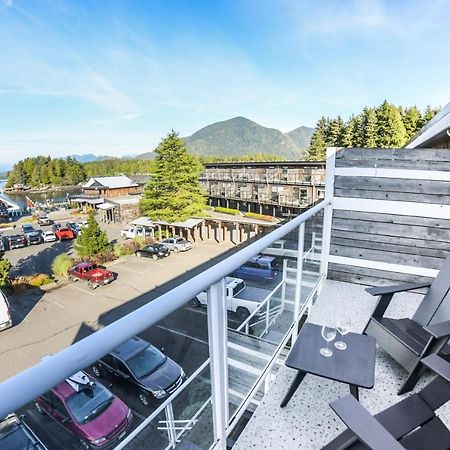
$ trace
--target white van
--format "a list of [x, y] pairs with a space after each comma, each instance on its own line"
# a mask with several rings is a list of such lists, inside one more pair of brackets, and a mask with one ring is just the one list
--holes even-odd
[[0, 331], [11, 327], [12, 325], [12, 321], [10, 313], [10, 307], [6, 296], [0, 289]]

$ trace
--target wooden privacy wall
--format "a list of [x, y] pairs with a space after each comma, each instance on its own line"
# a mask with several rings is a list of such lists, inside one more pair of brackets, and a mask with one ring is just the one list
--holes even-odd
[[328, 174], [327, 180], [335, 180], [328, 278], [338, 280], [371, 285], [391, 284], [397, 282], [419, 282], [428, 280], [435, 276], [450, 249], [450, 150], [432, 149], [330, 149], [326, 170], [334, 172], [334, 177]]

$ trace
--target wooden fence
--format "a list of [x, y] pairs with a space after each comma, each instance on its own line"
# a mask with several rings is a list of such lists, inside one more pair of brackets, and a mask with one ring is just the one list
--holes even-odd
[[329, 149], [327, 164], [328, 180], [334, 180], [334, 194], [328, 278], [338, 280], [371, 285], [391, 284], [400, 281], [424, 281], [435, 276], [450, 249], [450, 151], [437, 149]]

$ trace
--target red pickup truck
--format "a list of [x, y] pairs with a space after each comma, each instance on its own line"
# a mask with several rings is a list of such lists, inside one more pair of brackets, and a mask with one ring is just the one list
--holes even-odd
[[75, 238], [75, 236], [73, 232], [70, 228], [66, 227], [60, 227], [55, 227], [54, 233], [59, 241], [66, 240], [71, 240]]
[[95, 289], [99, 286], [107, 284], [114, 280], [114, 275], [111, 271], [104, 269], [100, 267], [95, 263], [91, 262], [82, 262], [68, 269], [68, 276], [71, 281], [78, 281], [79, 279], [86, 280], [89, 288]]

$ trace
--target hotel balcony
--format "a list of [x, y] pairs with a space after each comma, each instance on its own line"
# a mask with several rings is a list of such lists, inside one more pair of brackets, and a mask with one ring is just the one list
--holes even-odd
[[[203, 325], [193, 346], [187, 339], [180, 347], [179, 352], [192, 352], [192, 357], [198, 364], [186, 374], [187, 379], [176, 391], [160, 402], [146, 415], [140, 414], [126, 436], [114, 445], [116, 449], [256, 449], [321, 449], [346, 428], [328, 404], [349, 393], [348, 385], [307, 374], [286, 407], [280, 408], [280, 404], [297, 372], [285, 366], [285, 360], [306, 323], [321, 325], [338, 319], [351, 318], [351, 332], [362, 334], [379, 300], [364, 290], [369, 286], [431, 282], [437, 275], [450, 249], [450, 196], [448, 192], [450, 157], [448, 150], [420, 149], [328, 149], [325, 199], [305, 212], [270, 232], [262, 235], [194, 276], [183, 278], [171, 289], [111, 323], [100, 322], [99, 330], [0, 384], [0, 416], [18, 410], [38, 396], [81, 369], [88, 368], [97, 360], [128, 339], [162, 323], [182, 311], [201, 292], [206, 291], [207, 302]], [[407, 374], [379, 345], [376, 350], [374, 388], [360, 389], [359, 402], [373, 415], [412, 394], [396, 395]], [[228, 276], [236, 275], [244, 264], [257, 255], [269, 256], [273, 265], [258, 280], [248, 281], [247, 298], [238, 292], [233, 299], [226, 296]], [[413, 292], [396, 294], [385, 315], [394, 318], [411, 317], [423, 298], [425, 290], [417, 288]], [[436, 412], [446, 426], [450, 428], [450, 404], [446, 404]], [[418, 392], [434, 375], [427, 371], [412, 392]], [[432, 163], [433, 171], [425, 170]], [[318, 352], [313, 358], [323, 358]]]

